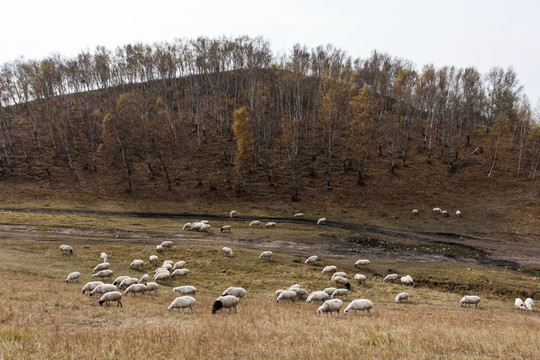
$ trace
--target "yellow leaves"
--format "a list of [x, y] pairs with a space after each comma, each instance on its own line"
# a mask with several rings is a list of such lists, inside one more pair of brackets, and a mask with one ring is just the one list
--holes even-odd
[[250, 169], [250, 162], [253, 155], [253, 147], [254, 139], [249, 124], [249, 120], [246, 107], [245, 106], [234, 111], [233, 116], [233, 123], [232, 128], [236, 138], [237, 148], [235, 159], [235, 166], [238, 172], [244, 172], [244, 173]]

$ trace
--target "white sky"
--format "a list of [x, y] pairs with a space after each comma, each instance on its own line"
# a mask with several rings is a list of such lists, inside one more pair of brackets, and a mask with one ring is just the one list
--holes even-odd
[[413, 61], [419, 70], [423, 65], [431, 63], [438, 67], [453, 65], [457, 67], [475, 66], [483, 75], [493, 67], [513, 67], [533, 106], [540, 100], [540, 0], [446, 0], [325, 1], [321, 0], [274, 0], [270, 1], [228, 0], [153, 1], [129, 0], [0, 0], [0, 64], [14, 60], [20, 56], [30, 59], [41, 59], [57, 52], [67, 57], [74, 57], [82, 50], [93, 51], [98, 44], [113, 50], [118, 46], [136, 42], [151, 43], [186, 38], [248, 35], [252, 37], [261, 36], [271, 42], [274, 53], [288, 52], [296, 42], [311, 48], [329, 43], [345, 51], [353, 58], [366, 58], [375, 50]]

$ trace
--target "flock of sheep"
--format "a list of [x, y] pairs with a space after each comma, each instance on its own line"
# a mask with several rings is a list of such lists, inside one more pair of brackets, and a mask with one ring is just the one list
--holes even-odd
[[[122, 308], [122, 297], [132, 293], [133, 295], [154, 292], [156, 297], [158, 293], [159, 282], [168, 282], [172, 279], [179, 277], [189, 277], [189, 270], [185, 268], [186, 262], [182, 260], [175, 262], [166, 259], [162, 265], [155, 269], [152, 283], [149, 275], [145, 274], [139, 279], [125, 275], [117, 277], [112, 283], [108, 284], [101, 281], [91, 281], [85, 284], [82, 289], [82, 294], [89, 292], [90, 297], [99, 296], [99, 305], [108, 304], [115, 302]], [[304, 300], [308, 303], [321, 302], [322, 304], [317, 311], [317, 316], [326, 313], [331, 315], [335, 312], [339, 314], [344, 303], [340, 298], [348, 299], [348, 295], [351, 285], [345, 272], [339, 271], [335, 265], [327, 265], [322, 270], [322, 274], [331, 274], [331, 279], [337, 286], [311, 292], [302, 288], [299, 284], [295, 284], [285, 289], [276, 290], [276, 302]], [[237, 306], [242, 298], [246, 295], [246, 290], [240, 287], [228, 287], [214, 302], [211, 310], [213, 314], [225, 308], [231, 313], [232, 308], [237, 313]], [[173, 287], [172, 291], [182, 294], [169, 305], [168, 310], [179, 309], [188, 309], [192, 313], [196, 301], [194, 297], [197, 290], [193, 285]], [[102, 279], [112, 279], [113, 272], [107, 259], [107, 254], [102, 252], [100, 256], [102, 262], [97, 264], [93, 270], [92, 277]], [[347, 314], [351, 311], [366, 311], [369, 315], [374, 303], [368, 299], [355, 299], [348, 304], [342, 313]], [[399, 281], [406, 286], [416, 286], [413, 279], [410, 275], [402, 276], [394, 273], [387, 275], [382, 281], [386, 283]], [[207, 220], [184, 224], [182, 230], [202, 231], [207, 232], [211, 227]], [[522, 310], [532, 311], [534, 302], [531, 298], [527, 298], [524, 302], [518, 297], [515, 301], [515, 306]], [[481, 298], [473, 295], [466, 295], [460, 301], [461, 306], [474, 304], [476, 308]], [[155, 248], [159, 254], [173, 246], [172, 241], [164, 241]], [[144, 270], [144, 260], [136, 259], [130, 263], [130, 268], [137, 270]], [[71, 272], [66, 279], [66, 283], [79, 282], [80, 272]], [[409, 296], [407, 292], [399, 292], [393, 300], [397, 303], [408, 300]], [[365, 259], [359, 259], [354, 264], [355, 268], [368, 267], [371, 261]], [[364, 285], [367, 279], [365, 275], [358, 273], [353, 276], [358, 285]], [[273, 255], [272, 251], [263, 251], [258, 258], [262, 260], [272, 260]], [[314, 255], [305, 259], [305, 264], [309, 265], [319, 261], [319, 257]], [[62, 253], [73, 254], [73, 248], [68, 245], [60, 245]], [[233, 250], [228, 247], [222, 247], [223, 254], [228, 257], [234, 257]], [[154, 266], [158, 266], [158, 255], [151, 254], [148, 261]], [[226, 225], [221, 228], [221, 232], [232, 230], [230, 225]], [[260, 221], [256, 220], [251, 222], [249, 226], [260, 226]], [[316, 224], [321, 225], [326, 223], [326, 219], [321, 217]], [[270, 228], [276, 226], [276, 222], [267, 222], [266, 227]], [[303, 213], [296, 213], [293, 218], [303, 218]], [[236, 211], [231, 211], [230, 217], [236, 216]], [[435, 208], [434, 212], [439, 213], [440, 208]], [[458, 209], [456, 215], [461, 215]]]
[[[441, 214], [440, 215], [447, 217], [451, 216], [450, 215], [450, 214], [447, 210], [443, 210], [439, 207], [436, 207], [432, 210], [435, 215]], [[418, 209], [413, 209], [411, 213], [412, 216], [418, 216], [420, 213]], [[462, 216], [462, 212], [460, 210], [456, 210], [455, 215], [459, 218], [463, 217]]]

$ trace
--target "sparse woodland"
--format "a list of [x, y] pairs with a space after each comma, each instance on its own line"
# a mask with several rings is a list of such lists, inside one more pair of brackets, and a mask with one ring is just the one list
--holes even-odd
[[535, 180], [540, 159], [540, 126], [512, 68], [495, 68], [483, 75], [473, 68], [423, 66], [419, 69], [409, 61], [375, 51], [369, 57], [355, 59], [331, 45], [310, 49], [297, 44], [288, 54], [275, 55], [266, 39], [249, 37], [223, 38], [180, 39], [172, 43], [130, 44], [113, 50], [98, 46], [93, 52], [83, 51], [75, 59], [56, 55], [40, 60], [19, 59], [1, 66], [0, 83], [0, 178], [39, 181], [59, 179], [85, 185], [85, 179], [101, 179], [100, 186], [112, 193], [125, 191], [136, 193], [143, 184], [149, 182], [170, 190], [187, 183], [217, 188], [228, 182], [231, 193], [247, 191], [253, 183], [283, 186], [294, 200], [301, 198], [306, 179], [317, 177], [320, 190], [336, 188], [336, 179], [347, 173], [351, 179], [345, 186], [360, 186], [370, 181], [370, 172], [374, 165], [386, 167], [388, 178], [399, 169], [406, 169], [412, 156], [430, 166], [444, 167], [449, 173], [470, 171], [467, 163], [480, 156], [485, 162], [481, 176], [492, 178], [502, 175], [497, 169], [499, 158], [505, 155], [505, 176]]

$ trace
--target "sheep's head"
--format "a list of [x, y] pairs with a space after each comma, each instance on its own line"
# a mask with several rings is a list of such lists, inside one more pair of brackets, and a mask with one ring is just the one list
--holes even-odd
[[348, 281], [345, 285], [346, 288], [350, 290], [351, 288], [351, 286], [349, 282]]
[[215, 301], [212, 308], [211, 313], [214, 314], [219, 310], [223, 308], [223, 305], [221, 301], [217, 300], [218, 301]]
[[100, 300], [99, 303], [100, 306], [102, 306], [102, 305], [105, 301]]

